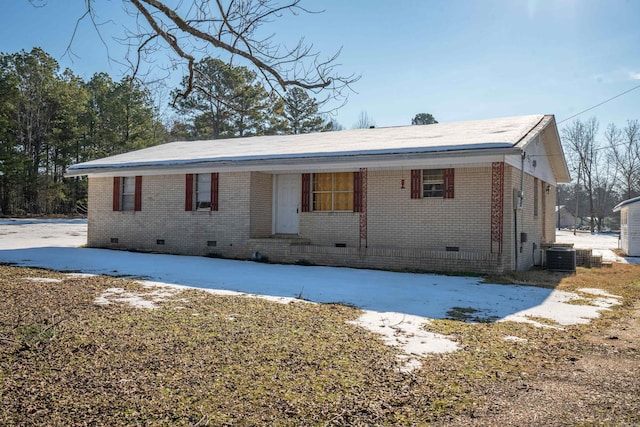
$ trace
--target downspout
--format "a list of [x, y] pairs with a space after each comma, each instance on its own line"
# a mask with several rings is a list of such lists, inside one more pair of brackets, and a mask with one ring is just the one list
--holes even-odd
[[521, 177], [520, 198], [520, 208], [523, 209], [524, 197], [524, 189], [525, 181], [524, 168], [524, 164], [526, 156], [526, 154], [523, 149], [523, 151], [521, 155]]
[[514, 245], [515, 265], [515, 269], [517, 272], [518, 266], [518, 239], [517, 234], [518, 230], [517, 223], [517, 213], [518, 209], [517, 205], [518, 201], [514, 201]]
[[514, 200], [514, 248], [515, 270], [518, 270], [519, 247], [518, 230], [518, 216], [517, 214], [518, 210], [523, 208], [524, 192], [524, 163], [526, 155], [524, 149], [521, 154], [521, 184], [520, 189], [517, 196], [517, 200]]

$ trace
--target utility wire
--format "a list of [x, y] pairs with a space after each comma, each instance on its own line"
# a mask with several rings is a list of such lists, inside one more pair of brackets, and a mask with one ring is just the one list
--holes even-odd
[[567, 118], [563, 120], [558, 122], [558, 124], [560, 124], [571, 119], [580, 115], [586, 112], [596, 108], [615, 99], [624, 95], [630, 92], [639, 88], [640, 88], [640, 84], [636, 86], [623, 92], [593, 106], [582, 111]]

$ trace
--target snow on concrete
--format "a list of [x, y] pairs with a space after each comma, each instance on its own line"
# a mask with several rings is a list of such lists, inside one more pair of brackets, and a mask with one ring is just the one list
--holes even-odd
[[[548, 319], [559, 327], [587, 322], [598, 316], [600, 311], [619, 303], [619, 299], [598, 290], [584, 289], [577, 293], [528, 286], [487, 284], [476, 278], [327, 267], [265, 264], [255, 262], [81, 248], [86, 242], [86, 221], [76, 220], [0, 221], [0, 262], [74, 272], [74, 277], [84, 277], [87, 273], [139, 278], [146, 288], [144, 292], [129, 292], [115, 287], [107, 291], [95, 301], [101, 304], [120, 302], [153, 309], [162, 301], [176, 298], [184, 287], [193, 287], [224, 295], [258, 296], [282, 303], [298, 301], [297, 296], [316, 303], [344, 303], [360, 307], [365, 313], [354, 323], [382, 335], [385, 342], [402, 350], [406, 369], [418, 366], [420, 357], [428, 353], [454, 351], [458, 345], [448, 337], [427, 332], [424, 328], [431, 319], [446, 318], [451, 310], [470, 308], [474, 310], [474, 318], [524, 322], [547, 326], [536, 318]], [[590, 305], [573, 304], [587, 299]]]

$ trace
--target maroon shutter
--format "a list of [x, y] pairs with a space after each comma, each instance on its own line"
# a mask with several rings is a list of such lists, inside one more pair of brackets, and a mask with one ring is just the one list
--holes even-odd
[[421, 170], [411, 170], [411, 199], [421, 199], [421, 190], [422, 186], [421, 179]]
[[301, 212], [310, 212], [310, 204], [311, 182], [311, 173], [302, 173], [302, 184], [301, 207]]
[[449, 169], [444, 169], [443, 173], [444, 183], [444, 199], [450, 199], [454, 198], [454, 168], [447, 168]]
[[113, 207], [113, 211], [120, 211], [121, 188], [121, 178], [119, 177], [114, 177], [113, 180], [113, 203], [112, 201]]
[[354, 199], [353, 204], [353, 212], [362, 212], [362, 187], [361, 172], [354, 172], [354, 179], [353, 188], [354, 190], [353, 195]]
[[211, 173], [211, 192], [210, 196], [211, 204], [211, 211], [218, 211], [219, 209], [218, 197], [219, 193], [219, 173]]
[[142, 176], [136, 176], [135, 179], [134, 205], [134, 211], [141, 211], [142, 197], [141, 198], [142, 186]]
[[186, 174], [185, 197], [185, 211], [192, 211], [193, 209], [193, 183], [194, 175], [192, 174]]

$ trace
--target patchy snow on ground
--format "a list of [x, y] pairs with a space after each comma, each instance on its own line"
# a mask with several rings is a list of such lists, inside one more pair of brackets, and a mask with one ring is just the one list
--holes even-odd
[[[601, 310], [608, 309], [612, 306], [620, 304], [620, 297], [611, 295], [611, 298], [604, 298], [596, 296], [592, 298], [586, 297], [573, 292], [554, 290], [544, 302], [545, 303], [505, 316], [497, 321], [512, 321], [529, 323], [547, 327], [552, 326], [534, 320], [537, 318], [544, 318], [558, 325], [563, 326], [588, 323], [589, 321], [598, 317]], [[584, 300], [588, 300], [589, 304], [576, 304], [571, 302]]]
[[424, 327], [429, 321], [423, 317], [394, 312], [388, 312], [384, 313], [371, 311], [366, 311], [363, 315], [351, 323], [363, 327], [381, 335], [387, 345], [401, 349], [403, 353], [399, 357], [403, 364], [403, 370], [408, 371], [420, 367], [420, 358], [429, 353], [443, 353], [456, 351], [458, 347], [457, 343], [442, 335], [425, 331]]
[[102, 305], [108, 305], [116, 302], [125, 303], [137, 308], [141, 308], [154, 309], [159, 308], [157, 304], [171, 299], [181, 292], [180, 289], [165, 286], [152, 289], [145, 293], [129, 292], [121, 288], [108, 288], [99, 296], [94, 301], [95, 304]]
[[62, 279], [52, 278], [32, 277], [27, 277], [22, 280], [34, 282], [49, 283], [62, 283], [63, 281]]
[[454, 351], [458, 345], [448, 337], [428, 332], [423, 328], [433, 319], [450, 317], [452, 312], [470, 310], [476, 319], [526, 322], [546, 327], [551, 325], [537, 320], [546, 318], [552, 326], [559, 327], [587, 322], [598, 316], [599, 312], [619, 303], [619, 298], [596, 289], [583, 289], [576, 293], [527, 286], [486, 284], [477, 278], [312, 266], [282, 265], [199, 257], [136, 253], [79, 247], [86, 244], [86, 220], [1, 220], [0, 225], [0, 262], [70, 272], [70, 277], [84, 277], [97, 274], [139, 278], [144, 287], [144, 292], [129, 292], [119, 288], [108, 289], [95, 300], [96, 304], [125, 303], [136, 307], [153, 309], [163, 301], [176, 299], [183, 288], [192, 287], [223, 295], [264, 298], [281, 303], [306, 300], [317, 303], [345, 303], [365, 310], [355, 324], [380, 334], [386, 343], [402, 350], [406, 370], [418, 366], [420, 357], [428, 353]]

